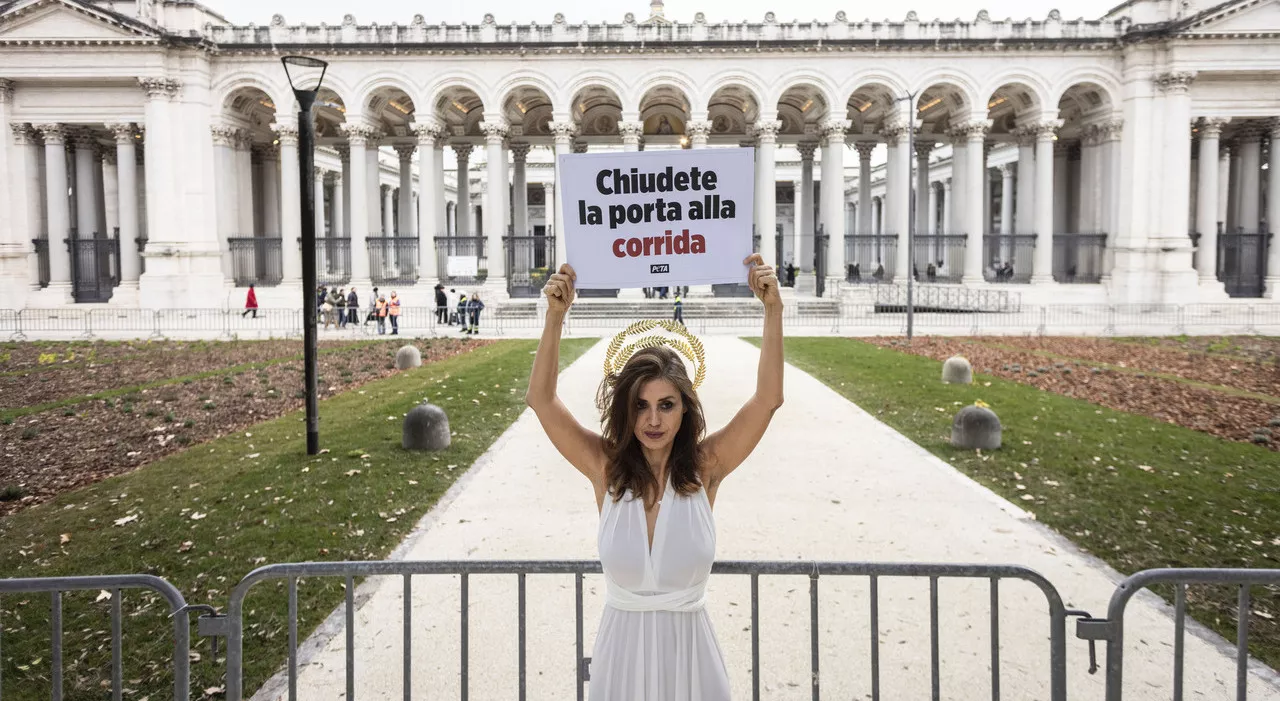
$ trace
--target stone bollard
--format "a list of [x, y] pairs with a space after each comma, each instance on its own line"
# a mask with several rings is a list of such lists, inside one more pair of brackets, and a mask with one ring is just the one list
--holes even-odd
[[421, 366], [421, 357], [420, 352], [415, 346], [407, 345], [400, 348], [397, 353], [395, 362], [397, 370], [405, 370]]
[[407, 450], [422, 450], [435, 451], [447, 449], [451, 443], [451, 435], [447, 416], [443, 409], [435, 405], [424, 403], [410, 410], [403, 420], [402, 447]]
[[1002, 426], [996, 414], [983, 403], [963, 407], [954, 417], [952, 430], [951, 443], [955, 447], [965, 449], [973, 449], [992, 450], [1000, 448], [1002, 443]]
[[961, 356], [953, 356], [945, 361], [942, 370], [942, 380], [944, 383], [961, 384], [972, 384], [972, 371], [971, 366], [968, 360]]

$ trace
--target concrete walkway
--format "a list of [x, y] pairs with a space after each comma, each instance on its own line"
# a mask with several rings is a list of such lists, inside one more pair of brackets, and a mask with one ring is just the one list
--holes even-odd
[[[801, 371], [787, 367], [786, 403], [755, 453], [721, 488], [716, 502], [719, 559], [977, 562], [1023, 564], [1041, 572], [1057, 587], [1068, 607], [1103, 615], [1119, 575], [1036, 522], [1028, 514], [977, 485]], [[432, 511], [396, 555], [408, 559], [594, 559], [597, 516], [589, 483], [556, 454], [531, 412], [526, 412]], [[871, 698], [867, 581], [824, 576], [819, 582], [822, 688], [824, 698]], [[929, 690], [929, 582], [885, 579], [880, 582], [881, 694], [885, 699], [927, 699]], [[809, 699], [808, 577], [761, 577], [762, 698]], [[943, 699], [991, 699], [988, 585], [944, 580], [940, 586], [941, 680]], [[473, 577], [470, 586], [470, 692], [473, 699], [517, 699], [516, 596], [515, 577]], [[528, 699], [574, 699], [573, 577], [543, 576], [528, 579]], [[422, 577], [414, 579], [414, 698], [459, 699], [459, 610], [457, 577]], [[1000, 587], [1001, 694], [1006, 699], [1048, 699], [1048, 620], [1043, 595], [1031, 585], [1008, 581]], [[356, 620], [357, 699], [401, 699], [401, 580], [386, 578], [363, 585]], [[1171, 699], [1173, 656], [1172, 615], [1152, 597], [1141, 597], [1129, 606], [1125, 699]], [[716, 577], [709, 586], [711, 616], [725, 652], [736, 699], [750, 699], [750, 588], [746, 577]], [[739, 339], [706, 338], [710, 372], [700, 393], [712, 428], [722, 426], [751, 393], [759, 351]], [[1231, 649], [1220, 639], [1191, 626], [1186, 641], [1186, 699], [1234, 699], [1235, 675]], [[307, 642], [298, 698], [316, 700], [344, 698], [344, 636], [331, 624]], [[561, 376], [560, 395], [585, 425], [599, 425], [592, 403], [605, 347], [601, 342]], [[1103, 699], [1103, 674], [1088, 675], [1087, 647], [1068, 623], [1069, 699]], [[586, 578], [586, 652], [590, 654], [604, 591], [598, 575]], [[1250, 675], [1250, 699], [1280, 699], [1276, 674], [1257, 665]], [[254, 698], [284, 698], [279, 677]]]

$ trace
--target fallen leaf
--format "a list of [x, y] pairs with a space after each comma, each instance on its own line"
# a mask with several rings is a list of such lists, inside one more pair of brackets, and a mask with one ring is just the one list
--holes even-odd
[[95, 603], [104, 601], [112, 599], [112, 594], [106, 590], [102, 590], [95, 599]]
[[205, 518], [207, 514], [199, 512], [193, 512], [191, 516], [191, 520], [201, 520]]
[[193, 546], [193, 541], [184, 541], [179, 548], [179, 552], [187, 552], [191, 550]]
[[114, 525], [118, 526], [122, 526], [137, 520], [140, 516], [137, 514], [133, 514], [119, 519], [114, 520]]
[[60, 535], [60, 544], [64, 545], [70, 542], [72, 536], [68, 533], [64, 533]]

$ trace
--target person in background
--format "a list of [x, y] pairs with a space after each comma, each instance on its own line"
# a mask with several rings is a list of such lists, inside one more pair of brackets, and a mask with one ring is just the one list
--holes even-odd
[[444, 285], [439, 283], [434, 287], [434, 292], [436, 308], [436, 320], [437, 324], [447, 325], [448, 321], [448, 300], [444, 290]]
[[882, 263], [877, 263], [877, 266], [875, 270], [872, 275], [873, 279], [878, 282], [884, 279], [885, 272]]
[[370, 321], [376, 321], [377, 317], [377, 308], [378, 288], [373, 287], [370, 299], [370, 304], [365, 321], [365, 325]]
[[851, 282], [860, 282], [861, 278], [860, 270], [860, 266], [856, 261], [848, 266], [848, 275], [847, 279]]
[[331, 323], [335, 328], [339, 328], [338, 316], [345, 305], [345, 299], [341, 292], [337, 287], [329, 288], [324, 307], [326, 316], [325, 321], [325, 328], [327, 329]]
[[340, 288], [333, 288], [334, 306], [334, 312], [336, 316], [336, 324], [338, 328], [345, 328], [347, 320], [347, 316], [346, 305], [347, 301], [346, 296]]
[[926, 278], [928, 282], [935, 282], [937, 278], [937, 268], [933, 262], [929, 262], [926, 268]]
[[678, 287], [674, 298], [674, 311], [673, 320], [684, 326], [683, 317], [682, 297]]
[[465, 332], [467, 325], [467, 310], [466, 312], [467, 295], [463, 292], [459, 294], [457, 304], [457, 315], [459, 324], [463, 327], [463, 331]]
[[390, 298], [387, 304], [388, 310], [388, 315], [390, 319], [392, 328], [391, 335], [398, 335], [398, 318], [400, 314], [401, 302], [395, 291], [392, 291]]
[[375, 303], [375, 307], [377, 330], [378, 335], [385, 334], [385, 328], [387, 312], [387, 305], [385, 296], [379, 295]]
[[480, 313], [484, 309], [484, 305], [477, 293], [474, 292], [467, 301], [467, 310], [469, 325], [464, 332], [470, 334], [478, 334], [479, 330], [479, 325]]
[[455, 288], [450, 288], [446, 295], [447, 301], [448, 324], [461, 323], [456, 311], [458, 304], [458, 294]]
[[796, 267], [793, 262], [788, 261], [786, 268], [787, 286], [791, 287], [795, 287], [795, 281]]
[[359, 324], [359, 303], [356, 288], [352, 287], [347, 297], [347, 303], [348, 323], [353, 326]]
[[257, 318], [258, 303], [256, 299], [256, 295], [254, 285], [250, 283], [247, 293], [245, 305], [245, 310], [242, 314], [242, 318], [246, 315], [252, 312], [253, 318]]
[[323, 319], [323, 306], [327, 298], [327, 289], [323, 284], [317, 287], [317, 296], [316, 303], [318, 319], [322, 321]]

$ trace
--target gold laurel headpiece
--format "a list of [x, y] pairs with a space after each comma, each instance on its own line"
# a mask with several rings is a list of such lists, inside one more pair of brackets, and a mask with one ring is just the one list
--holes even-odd
[[[692, 383], [695, 391], [704, 380], [706, 372], [705, 352], [702, 342], [683, 325], [671, 320], [650, 319], [635, 322], [615, 336], [608, 347], [604, 363], [604, 373], [610, 384], [614, 383], [618, 375], [631, 357], [639, 350], [665, 345], [679, 353], [695, 365], [695, 373]], [[648, 333], [658, 329], [665, 330], [676, 337], [666, 336], [659, 333], [644, 336], [627, 344], [629, 336]]]

